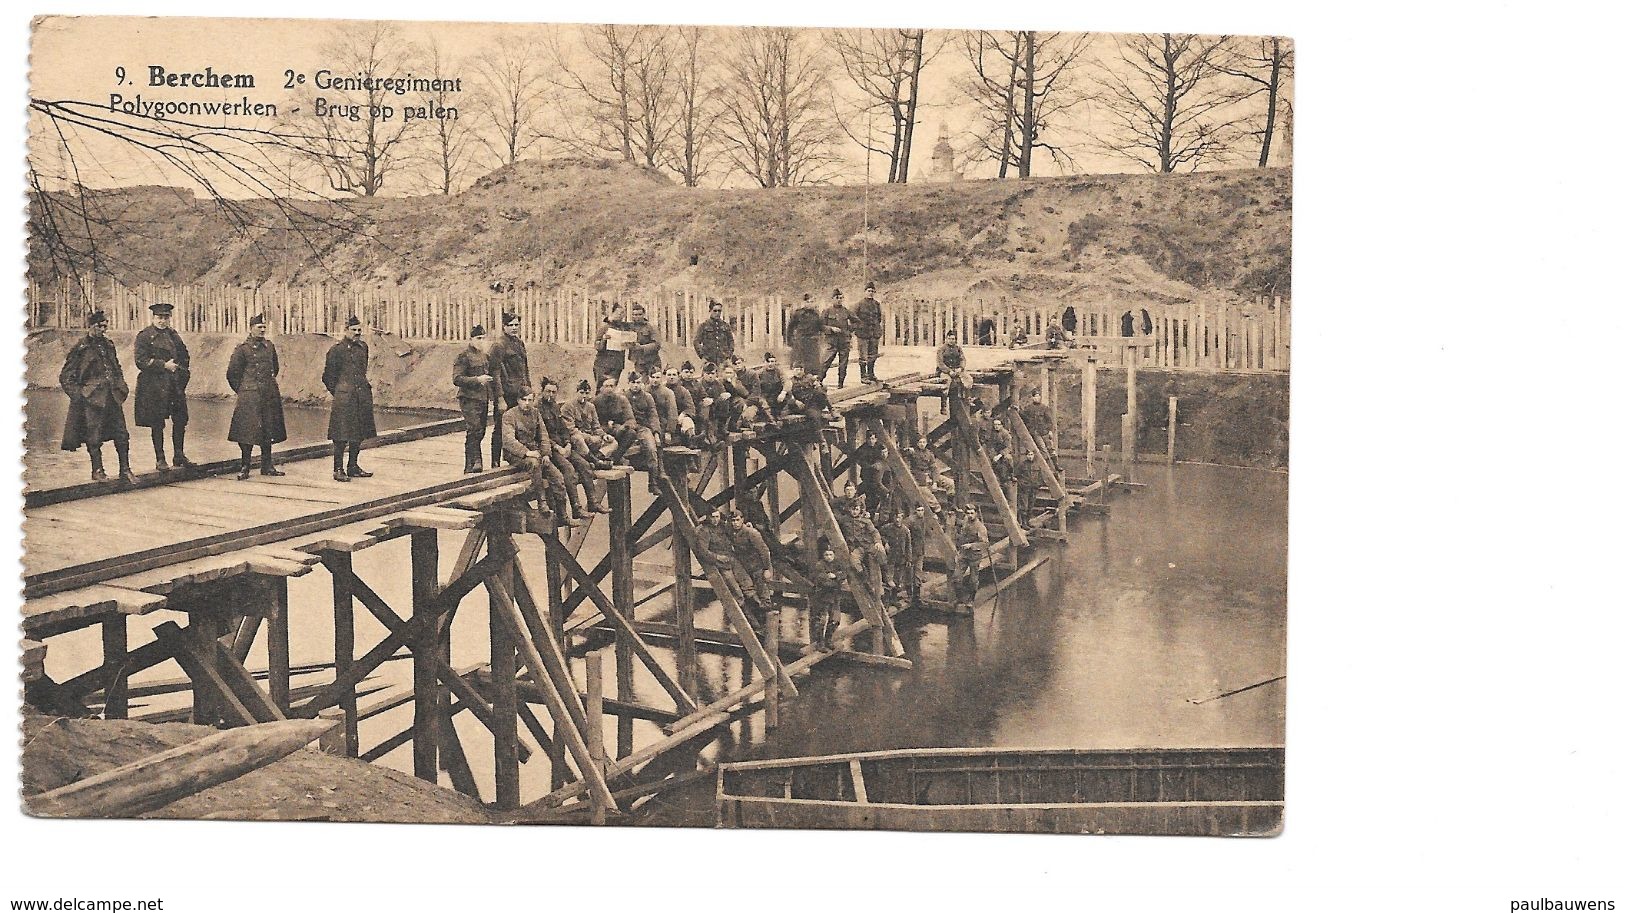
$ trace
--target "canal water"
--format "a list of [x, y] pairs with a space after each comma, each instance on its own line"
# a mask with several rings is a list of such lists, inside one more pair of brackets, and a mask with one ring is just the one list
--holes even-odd
[[[654, 763], [679, 771], [703, 760], [784, 757], [903, 747], [1184, 747], [1281, 745], [1284, 740], [1284, 679], [1222, 698], [1220, 694], [1285, 675], [1287, 475], [1268, 471], [1194, 465], [1136, 467], [1142, 488], [1113, 497], [1109, 518], [1074, 518], [1067, 544], [1037, 544], [1053, 557], [968, 617], [902, 616], [898, 629], [915, 668], [905, 671], [828, 661], [799, 682], [801, 697], [786, 702], [779, 729], [767, 734], [762, 713], [750, 714]], [[331, 589], [327, 574], [319, 570], [290, 581], [293, 664], [326, 662], [332, 659]], [[404, 616], [411, 610], [406, 543], [399, 540], [356, 554], [355, 570]], [[709, 825], [714, 818], [712, 784], [706, 780], [645, 802], [628, 819], [634, 824]], [[452, 665], [488, 663], [487, 597], [478, 591], [461, 605], [452, 627]], [[70, 675], [96, 664], [100, 647], [94, 630], [53, 639], [46, 666], [53, 675]], [[701, 654], [701, 703], [739, 687], [746, 671], [737, 657]], [[478, 721], [463, 713], [455, 724], [486, 798], [491, 796], [491, 741]], [[404, 705], [361, 724], [363, 749], [411, 726], [411, 708]], [[43, 411], [38, 395], [30, 401], [29, 462], [58, 454], [43, 425], [61, 418]], [[639, 593], [670, 580], [669, 551], [656, 548], [635, 564]], [[230, 403], [204, 403], [192, 421], [200, 441], [222, 438]], [[520, 767], [523, 802], [550, 792], [548, 763], [540, 755]], [[289, 407], [290, 431], [305, 440], [321, 438], [326, 410]], [[670, 701], [647, 671], [638, 666], [633, 674], [636, 699], [662, 707]], [[408, 661], [384, 664], [366, 687], [407, 684], [412, 676]], [[363, 650], [388, 633], [369, 613], [357, 610], [357, 643]], [[442, 579], [449, 575], [461, 542], [460, 533], [445, 533], [440, 544]], [[669, 619], [669, 599], [660, 595], [637, 607], [639, 619]], [[589, 564], [606, 549], [607, 524], [599, 522], [582, 551]], [[132, 645], [138, 645], [167, 613], [131, 620]], [[654, 723], [635, 721], [632, 734], [638, 746], [662, 737]], [[409, 742], [379, 760], [390, 767], [411, 770]], [[726, 627], [714, 603], [696, 612], [701, 627]], [[521, 561], [540, 563], [540, 541], [520, 536]], [[174, 696], [138, 701], [132, 715], [173, 706]], [[805, 620], [791, 613], [784, 620], [786, 637], [805, 639]], [[650, 500], [641, 475], [634, 477], [634, 516]], [[615, 697], [614, 651], [603, 650], [607, 691]], [[180, 675], [168, 662], [140, 676], [136, 682]], [[423, 420], [421, 416], [380, 414], [380, 426]], [[266, 667], [263, 639], [248, 659], [249, 668]], [[615, 750], [616, 723], [608, 719], [604, 743]], [[296, 687], [332, 674], [326, 671], [294, 680]], [[578, 683], [586, 679], [581, 659], [573, 667]], [[584, 607], [571, 622], [578, 627], [591, 612]], [[657, 644], [656, 654], [669, 663], [671, 652]]]

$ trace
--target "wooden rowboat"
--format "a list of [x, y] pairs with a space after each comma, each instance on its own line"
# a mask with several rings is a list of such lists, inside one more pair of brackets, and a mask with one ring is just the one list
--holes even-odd
[[1284, 750], [1273, 748], [1074, 750], [1028, 749], [910, 749], [719, 764], [717, 775], [717, 824], [722, 827], [834, 828], [892, 830], [1238, 836], [1272, 835], [1280, 830], [1284, 803]]

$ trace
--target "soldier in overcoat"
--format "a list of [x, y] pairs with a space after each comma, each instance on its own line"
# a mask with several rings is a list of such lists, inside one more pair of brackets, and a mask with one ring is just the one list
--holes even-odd
[[735, 350], [735, 336], [733, 327], [723, 316], [723, 304], [712, 299], [708, 301], [709, 316], [696, 330], [694, 341], [695, 352], [703, 362], [721, 364], [733, 355]]
[[353, 315], [346, 321], [344, 338], [330, 348], [327, 354], [322, 378], [324, 386], [333, 398], [328, 427], [328, 437], [331, 442], [335, 481], [346, 482], [353, 478], [370, 478], [374, 474], [365, 470], [358, 463], [361, 443], [377, 434], [373, 411], [372, 390], [367, 374], [370, 355], [368, 344], [362, 339], [363, 328], [359, 319]]
[[501, 424], [504, 412], [518, 405], [522, 391], [533, 390], [526, 345], [521, 337], [522, 321], [517, 313], [503, 312], [503, 333], [490, 348], [489, 354], [497, 384], [496, 416], [493, 423], [491, 465], [493, 469], [500, 465], [504, 452]]
[[286, 440], [287, 436], [279, 387], [276, 378], [280, 370], [276, 347], [266, 338], [267, 326], [263, 313], [250, 318], [248, 338], [234, 350], [227, 367], [227, 382], [237, 395], [227, 439], [239, 445], [242, 456], [237, 479], [247, 480], [252, 462], [252, 451], [257, 445], [261, 451], [260, 470], [264, 476], [281, 476], [286, 474], [275, 468], [272, 456], [272, 445]]
[[465, 435], [465, 473], [478, 473], [484, 470], [482, 444], [496, 394], [494, 377], [485, 341], [486, 331], [484, 325], [476, 324], [471, 331], [469, 344], [457, 357], [454, 363], [452, 380], [457, 389], [458, 401], [463, 416]]
[[159, 301], [149, 307], [154, 321], [137, 335], [134, 349], [137, 371], [134, 412], [136, 426], [150, 428], [156, 468], [162, 472], [170, 467], [166, 458], [163, 433], [166, 422], [170, 423], [175, 467], [185, 467], [193, 465], [185, 453], [185, 435], [189, 417], [185, 390], [190, 378], [190, 359], [187, 347], [171, 324], [174, 305]]
[[811, 294], [805, 294], [802, 301], [792, 313], [785, 327], [785, 333], [791, 349], [792, 364], [800, 364], [808, 373], [821, 372], [823, 362], [822, 349], [824, 334], [823, 318], [811, 300]]
[[88, 315], [88, 332], [69, 351], [59, 375], [59, 384], [70, 400], [60, 449], [72, 451], [85, 444], [90, 458], [92, 481], [106, 481], [108, 477], [103, 467], [101, 445], [112, 440], [118, 456], [120, 481], [134, 482], [129, 462], [129, 439], [122, 406], [130, 392], [112, 342], [105, 337], [108, 321], [103, 311], [97, 310]]

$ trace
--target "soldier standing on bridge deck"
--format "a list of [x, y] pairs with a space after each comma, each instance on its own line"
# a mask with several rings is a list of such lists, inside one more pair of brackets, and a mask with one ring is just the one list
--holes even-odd
[[988, 530], [980, 519], [977, 508], [973, 505], [966, 505], [953, 527], [954, 541], [959, 554], [959, 572], [954, 581], [953, 591], [956, 603], [967, 608], [974, 608], [980, 577], [980, 562], [984, 556], [991, 557]]
[[880, 383], [876, 371], [880, 341], [884, 334], [884, 316], [880, 305], [875, 296], [876, 284], [871, 281], [865, 285], [866, 296], [853, 308], [853, 330], [858, 342], [860, 373], [860, 380], [864, 383]]
[[931, 523], [929, 509], [924, 503], [916, 504], [911, 515], [900, 522], [905, 522], [910, 532], [911, 549], [908, 562], [899, 585], [907, 594], [910, 604], [917, 607], [921, 603], [925, 568], [926, 549]]
[[235, 348], [228, 364], [226, 381], [237, 395], [227, 439], [239, 445], [241, 458], [237, 480], [246, 480], [249, 476], [254, 446], [260, 447], [260, 473], [266, 476], [282, 476], [286, 474], [274, 467], [271, 445], [287, 440], [287, 436], [279, 388], [276, 377], [279, 372], [279, 363], [275, 346], [266, 339], [267, 325], [263, 313], [250, 318], [248, 338]]
[[464, 473], [477, 473], [484, 470], [482, 446], [495, 395], [495, 385], [490, 360], [485, 348], [486, 331], [483, 325], [475, 324], [472, 329], [469, 345], [456, 357], [453, 372], [453, 382], [456, 386], [465, 429], [465, 460]]
[[505, 450], [502, 428], [502, 418], [505, 409], [517, 407], [521, 391], [532, 389], [526, 344], [520, 335], [522, 324], [520, 316], [510, 312], [503, 312], [503, 335], [490, 347], [489, 356], [496, 377], [495, 418], [492, 436], [492, 454], [491, 465], [493, 469], [500, 465]]
[[377, 435], [373, 411], [372, 390], [367, 374], [370, 354], [368, 344], [362, 339], [363, 329], [360, 319], [353, 315], [346, 320], [344, 338], [330, 348], [326, 357], [322, 380], [333, 399], [327, 433], [332, 444], [333, 478], [339, 482], [347, 482], [352, 478], [368, 478], [374, 474], [363, 469], [358, 462], [361, 443]]
[[709, 318], [699, 325], [695, 333], [694, 350], [703, 363], [723, 364], [735, 353], [735, 336], [733, 327], [723, 316], [723, 305], [713, 299], [708, 299]]
[[1047, 456], [1051, 456], [1051, 439], [1054, 428], [1054, 421], [1051, 411], [1041, 400], [1041, 390], [1036, 386], [1029, 390], [1028, 402], [1020, 405], [1018, 410], [1024, 425], [1039, 448]]
[[619, 380], [624, 371], [627, 359], [626, 344], [632, 337], [628, 330], [627, 322], [623, 319], [620, 304], [612, 303], [610, 311], [601, 323], [596, 340], [596, 349], [593, 366], [593, 384], [595, 388], [601, 387], [606, 377], [613, 377]]
[[549, 512], [557, 525], [567, 527], [577, 525], [570, 515], [566, 501], [566, 484], [563, 476], [550, 460], [553, 445], [537, 405], [537, 394], [532, 390], [520, 387], [517, 404], [503, 414], [501, 426], [503, 448], [510, 463], [524, 467], [529, 471], [533, 495], [540, 506]]
[[70, 399], [61, 446], [64, 451], [76, 451], [81, 444], [86, 445], [90, 459], [92, 481], [105, 481], [108, 477], [103, 467], [101, 445], [108, 440], [113, 441], [119, 460], [119, 479], [127, 483], [135, 481], [129, 465], [129, 438], [122, 407], [130, 391], [113, 345], [106, 337], [108, 322], [104, 312], [97, 310], [89, 314], [89, 331], [69, 351], [59, 377], [60, 386]]
[[628, 349], [628, 355], [635, 369], [647, 377], [662, 368], [659, 339], [651, 323], [647, 319], [645, 306], [640, 303], [633, 303], [630, 310], [631, 319], [627, 328], [635, 335]]
[[906, 518], [898, 516], [893, 506], [888, 505], [884, 513], [876, 514], [882, 518], [879, 529], [886, 551], [891, 591], [888, 601], [899, 604], [903, 598], [912, 599], [913, 590], [911, 574], [916, 546], [911, 526], [905, 522]]
[[1017, 502], [1015, 506], [1018, 520], [1025, 528], [1032, 528], [1033, 511], [1038, 490], [1046, 484], [1036, 450], [1028, 449], [1023, 454], [1016, 467]]
[[844, 304], [842, 292], [837, 288], [832, 292], [831, 301], [822, 314], [822, 320], [829, 347], [817, 379], [825, 383], [830, 368], [837, 365], [838, 388], [844, 388], [849, 363], [853, 326], [853, 313]]
[[791, 348], [791, 360], [793, 364], [799, 364], [809, 373], [822, 370], [823, 358], [821, 349], [824, 336], [823, 318], [811, 300], [811, 294], [804, 294], [802, 301], [792, 313], [785, 327], [786, 338]]
[[190, 376], [189, 352], [179, 335], [170, 325], [174, 305], [160, 302], [150, 306], [154, 322], [138, 334], [135, 341], [135, 360], [138, 371], [134, 409], [136, 426], [150, 428], [156, 467], [159, 471], [167, 470], [163, 434], [166, 421], [170, 422], [174, 451], [174, 466], [180, 468], [193, 465], [184, 450], [188, 410], [185, 390]]
[[761, 533], [747, 522], [743, 514], [735, 510], [729, 517], [729, 536], [740, 582], [749, 584], [749, 596], [754, 604], [752, 623], [759, 629], [765, 624], [767, 613], [775, 607], [771, 582], [773, 567], [772, 555]]

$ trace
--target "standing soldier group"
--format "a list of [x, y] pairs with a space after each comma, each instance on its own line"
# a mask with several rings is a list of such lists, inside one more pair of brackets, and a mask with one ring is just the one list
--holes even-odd
[[785, 323], [785, 337], [791, 349], [792, 366], [799, 366], [807, 373], [824, 382], [832, 366], [837, 372], [837, 388], [844, 388], [854, 339], [857, 343], [861, 383], [879, 383], [876, 367], [879, 357], [879, 343], [884, 334], [884, 316], [875, 294], [875, 283], [866, 284], [866, 297], [853, 308], [846, 307], [841, 289], [833, 289], [830, 303], [821, 313], [807, 293]]

